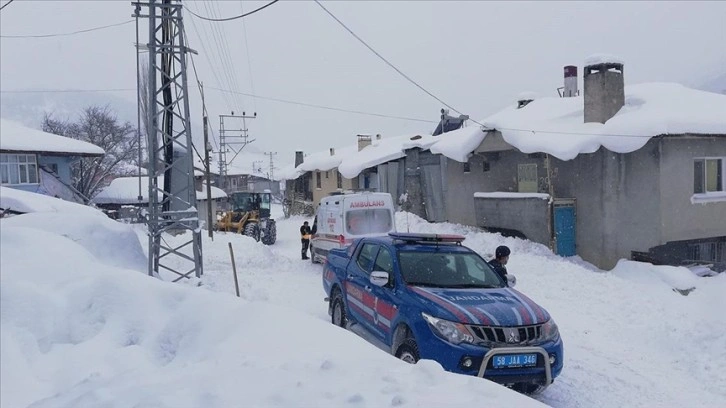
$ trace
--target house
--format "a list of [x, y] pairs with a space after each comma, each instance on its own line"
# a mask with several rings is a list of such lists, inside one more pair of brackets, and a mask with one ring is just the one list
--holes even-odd
[[[132, 222], [139, 221], [139, 210], [148, 207], [149, 181], [147, 176], [139, 177], [120, 177], [115, 179], [94, 197], [93, 203], [112, 218], [126, 220]], [[197, 208], [200, 220], [207, 220], [208, 206], [212, 205], [212, 215], [216, 216], [217, 205], [228, 196], [225, 192], [216, 187], [211, 187], [211, 205], [207, 198], [206, 183], [196, 190]], [[159, 177], [158, 183], [163, 186], [163, 177]], [[159, 202], [162, 198], [160, 192]]]
[[281, 170], [281, 177], [288, 180], [286, 190], [291, 194], [297, 194], [302, 199], [316, 204], [324, 197], [332, 193], [350, 190], [359, 191], [383, 191], [390, 192], [396, 201], [399, 196], [399, 179], [403, 180], [404, 172], [397, 160], [403, 157], [406, 149], [417, 147], [426, 149], [436, 140], [433, 136], [407, 135], [385, 138], [379, 134], [375, 136], [369, 135], [357, 135], [357, 144], [338, 148], [330, 148], [329, 152], [322, 152], [303, 157], [302, 151], [296, 153], [296, 167]]
[[[228, 194], [236, 192], [262, 192], [269, 191], [275, 196], [280, 196], [280, 187], [279, 178], [274, 173], [274, 167], [272, 177], [270, 173], [269, 157], [264, 154], [260, 153], [242, 151], [231, 158], [231, 162], [221, 171], [218, 161], [212, 160], [210, 164], [210, 174], [214, 185], [222, 189]], [[195, 177], [199, 183], [202, 179], [204, 166], [199, 160], [195, 160]], [[222, 178], [219, 173], [225, 173]]]
[[82, 203], [86, 201], [82, 195], [72, 187], [71, 172], [71, 165], [82, 157], [101, 157], [106, 153], [98, 146], [85, 142], [26, 127], [19, 123], [5, 119], [0, 119], [0, 185], [61, 198], [70, 201]]
[[368, 148], [346, 153], [321, 166], [317, 155], [315, 162], [295, 169], [311, 171], [336, 167], [345, 179], [359, 179], [364, 172], [374, 176], [376, 189], [403, 198], [403, 208], [430, 221], [448, 221], [479, 227], [540, 242], [562, 256], [578, 255], [599, 267], [610, 269], [622, 258], [669, 264], [710, 263], [721, 269], [726, 268], [726, 220], [726, 121], [726, 96], [692, 89], [674, 83], [653, 83], [625, 86], [622, 60], [599, 55], [586, 59], [583, 94], [578, 90], [577, 67], [565, 66], [565, 83], [558, 97], [541, 98], [525, 93], [513, 105], [481, 121], [485, 126], [471, 126], [433, 136], [394, 143], [388, 149]]
[[621, 257], [666, 264], [711, 263], [722, 269], [726, 267], [726, 146], [726, 96], [690, 89], [678, 84], [654, 83], [624, 86], [623, 63], [612, 57], [595, 56], [586, 61], [583, 95], [567, 86], [568, 66], [565, 70], [565, 97], [523, 99], [483, 121], [485, 128], [469, 127], [446, 134], [429, 150], [447, 157], [441, 165], [445, 187], [440, 193], [446, 219], [528, 238], [543, 243], [562, 255], [577, 255], [601, 268], [612, 268]]

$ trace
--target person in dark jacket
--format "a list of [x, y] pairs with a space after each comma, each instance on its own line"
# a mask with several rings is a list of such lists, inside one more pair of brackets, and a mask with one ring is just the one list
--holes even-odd
[[312, 231], [306, 220], [300, 228], [302, 248], [301, 251], [302, 259], [304, 260], [311, 259], [307, 255], [308, 250], [310, 242]]
[[489, 265], [493, 268], [495, 272], [501, 276], [509, 287], [506, 265], [508, 261], [511, 250], [506, 246], [500, 246], [496, 248], [495, 255], [495, 259], [489, 261]]

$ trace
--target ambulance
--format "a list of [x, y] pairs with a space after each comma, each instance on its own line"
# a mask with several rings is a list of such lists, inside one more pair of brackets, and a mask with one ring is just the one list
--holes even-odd
[[395, 209], [392, 197], [389, 193], [371, 192], [362, 192], [358, 193], [340, 193], [321, 198], [313, 225], [313, 234], [311, 240], [311, 259], [313, 263], [320, 263], [324, 262], [330, 249], [346, 247], [357, 238], [373, 236], [387, 236], [389, 232], [395, 232]]

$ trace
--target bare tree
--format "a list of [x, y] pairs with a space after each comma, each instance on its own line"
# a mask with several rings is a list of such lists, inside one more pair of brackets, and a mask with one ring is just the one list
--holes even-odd
[[138, 141], [135, 128], [130, 122], [120, 123], [115, 114], [108, 107], [90, 106], [84, 110], [76, 122], [52, 118], [52, 114], [46, 113], [43, 123], [43, 130], [52, 133], [91, 143], [104, 149], [105, 155], [101, 158], [82, 158], [71, 166], [73, 187], [86, 197], [91, 198], [114, 177], [137, 174], [133, 169], [129, 169], [128, 165], [138, 164]]

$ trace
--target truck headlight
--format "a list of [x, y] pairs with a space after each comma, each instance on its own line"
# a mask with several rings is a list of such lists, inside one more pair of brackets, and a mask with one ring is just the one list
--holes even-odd
[[558, 327], [552, 318], [542, 325], [542, 341], [555, 341], [559, 338], [559, 334]]
[[465, 326], [459, 323], [449, 321], [442, 319], [436, 318], [425, 313], [422, 313], [422, 316], [429, 325], [434, 333], [440, 337], [453, 344], [458, 344], [464, 342], [473, 343], [474, 338]]

